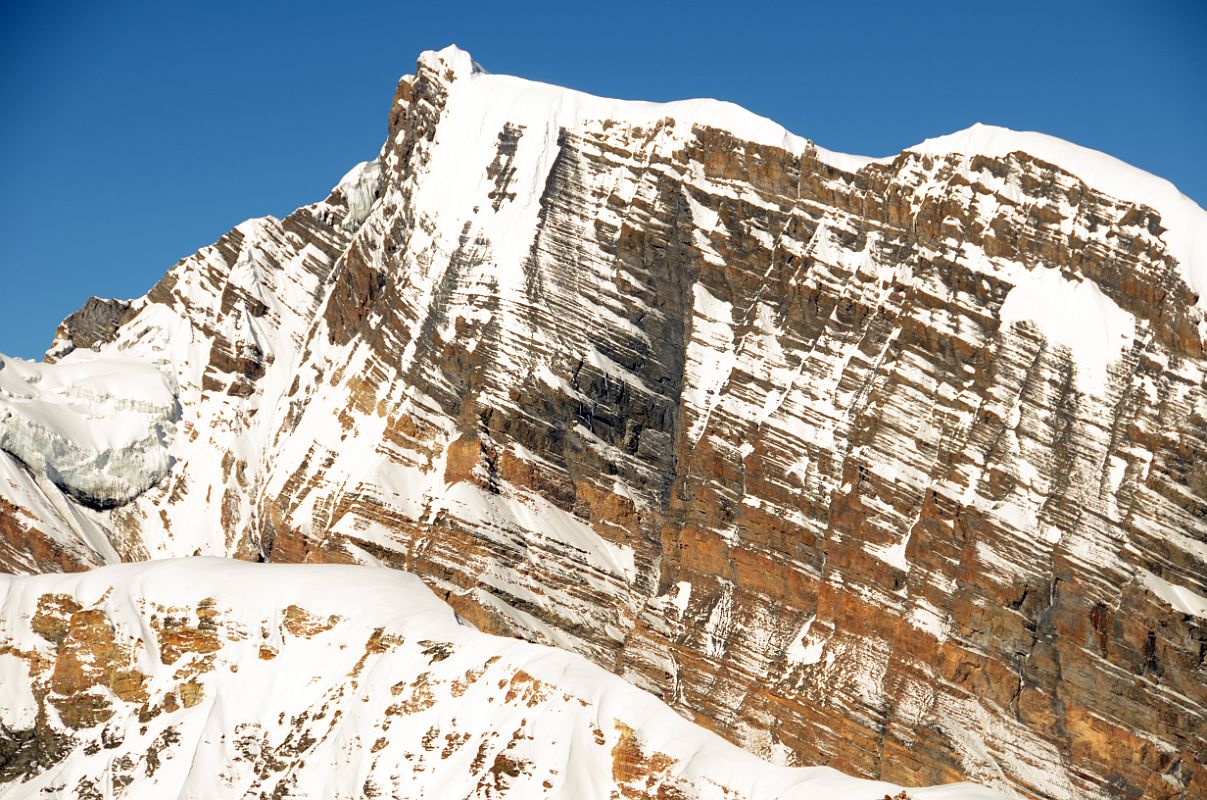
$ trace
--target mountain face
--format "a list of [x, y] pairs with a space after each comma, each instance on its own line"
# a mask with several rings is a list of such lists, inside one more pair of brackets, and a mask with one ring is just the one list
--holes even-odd
[[[252, 219], [173, 267], [147, 295], [131, 302], [94, 300], [63, 322], [43, 365], [5, 359], [0, 375], [0, 568], [22, 574], [200, 554], [267, 562], [367, 564], [413, 572], [475, 628], [573, 650], [761, 758], [787, 766], [822, 765], [907, 786], [970, 779], [1020, 798], [1207, 798], [1207, 228], [1207, 214], [1163, 181], [1057, 139], [978, 126], [877, 161], [828, 152], [728, 103], [623, 103], [481, 71], [462, 50], [427, 52], [398, 86], [380, 156], [353, 169], [326, 199], [281, 219]], [[41, 591], [73, 597], [57, 614], [98, 607], [47, 580]], [[603, 719], [599, 765], [626, 733]], [[356, 694], [342, 668], [321, 690]], [[246, 611], [259, 619], [285, 613], [285, 600]], [[374, 704], [357, 724], [360, 737], [385, 714]], [[401, 612], [386, 590], [371, 615]], [[135, 621], [102, 612], [116, 630]]]

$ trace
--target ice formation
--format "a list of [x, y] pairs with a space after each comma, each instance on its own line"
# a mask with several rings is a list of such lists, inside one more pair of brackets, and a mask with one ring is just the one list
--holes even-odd
[[169, 449], [180, 412], [171, 380], [160, 370], [136, 358], [77, 350], [56, 364], [45, 364], [0, 355], [0, 448], [80, 502], [100, 509], [125, 504], [160, 481], [171, 467]]

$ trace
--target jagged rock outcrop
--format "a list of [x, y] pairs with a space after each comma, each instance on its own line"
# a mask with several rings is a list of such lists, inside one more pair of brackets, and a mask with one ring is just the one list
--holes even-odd
[[[14, 480], [0, 486], [0, 556], [13, 571], [56, 565], [19, 559], [24, 535], [74, 553], [82, 565], [199, 553], [275, 561], [372, 563], [414, 571], [475, 626], [577, 650], [756, 754], [788, 764], [823, 764], [908, 785], [970, 778], [1026, 798], [1207, 797], [1207, 403], [1203, 290], [1207, 288], [1207, 216], [1163, 181], [1049, 137], [978, 127], [877, 161], [830, 153], [730, 105], [705, 100], [658, 105], [605, 100], [480, 71], [461, 50], [422, 55], [416, 73], [400, 81], [380, 156], [355, 168], [326, 200], [279, 220], [252, 220], [178, 265], [88, 346], [135, 357], [174, 376], [182, 412], [167, 476], [133, 500], [110, 510], [85, 509]], [[80, 346], [66, 324], [50, 354]]]
[[[83, 307], [66, 318], [56, 332], [55, 340], [61, 343], [58, 355], [61, 356], [74, 349], [98, 347], [111, 341], [122, 324], [130, 318], [132, 310], [131, 303], [114, 299], [90, 297]], [[47, 362], [56, 361], [56, 355], [48, 355]]]

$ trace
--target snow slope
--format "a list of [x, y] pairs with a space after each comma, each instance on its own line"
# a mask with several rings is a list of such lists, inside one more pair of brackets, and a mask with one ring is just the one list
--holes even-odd
[[[853, 779], [827, 768], [790, 769], [768, 765], [678, 716], [661, 702], [581, 658], [555, 649], [483, 634], [465, 625], [412, 574], [369, 567], [255, 565], [219, 559], [185, 559], [101, 568], [85, 574], [0, 578], [0, 671], [6, 690], [0, 697], [0, 739], [38, 726], [64, 734], [64, 758], [0, 789], [3, 798], [100, 791], [107, 797], [158, 798], [316, 797], [571, 798], [642, 797], [876, 799], [899, 790], [890, 784]], [[995, 792], [961, 784], [909, 792], [915, 798], [997, 799]], [[73, 702], [112, 712], [78, 725]]]

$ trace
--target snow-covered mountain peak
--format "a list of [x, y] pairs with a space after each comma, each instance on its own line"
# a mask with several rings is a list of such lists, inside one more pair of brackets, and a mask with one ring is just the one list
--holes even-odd
[[[115, 509], [84, 506], [7, 454], [0, 454], [0, 561], [11, 571], [69, 569], [195, 553], [276, 562], [350, 562], [409, 570], [479, 629], [577, 651], [768, 762], [790, 766], [825, 765], [910, 786], [967, 778], [1026, 797], [1071, 800], [1187, 794], [1202, 786], [1207, 710], [1200, 618], [1207, 596], [1204, 321], [1163, 211], [1095, 185], [1110, 169], [1051, 144], [985, 126], [882, 160], [836, 155], [730, 104], [705, 100], [663, 104], [617, 101], [478, 70], [462, 50], [427, 53], [397, 88], [381, 153], [350, 171], [322, 202], [242, 225], [173, 267], [140, 301], [92, 301], [61, 325], [52, 356], [120, 354], [171, 373], [182, 413], [162, 481]], [[183, 687], [171, 702], [197, 701], [197, 687]]]
[[451, 44], [439, 50], [430, 50], [422, 52], [418, 58], [418, 68], [427, 67], [434, 70], [452, 80], [474, 74], [485, 74], [485, 69], [472, 58], [471, 54], [455, 44]]
[[587, 121], [611, 122], [639, 126], [647, 126], [663, 120], [671, 120], [682, 136], [689, 136], [693, 126], [700, 125], [727, 131], [739, 139], [782, 148], [790, 152], [801, 153], [808, 144], [807, 140], [788, 131], [780, 125], [731, 102], [705, 98], [660, 102], [607, 98], [555, 85], [513, 76], [488, 72], [477, 64], [467, 52], [453, 45], [439, 51], [427, 51], [420, 57], [419, 66], [428, 68], [456, 94], [467, 92], [472, 96], [465, 101], [488, 110], [494, 115], [506, 116], [510, 114], [530, 120], [539, 117], [549, 118], [555, 125], [573, 128]]
[[[487, 73], [463, 50], [453, 44], [440, 51], [425, 51], [419, 61], [454, 86], [458, 104], [468, 103], [490, 111], [490, 117], [508, 118], [521, 125], [543, 118], [553, 129], [578, 127], [587, 120], [608, 121], [645, 127], [661, 120], [671, 120], [677, 140], [689, 140], [696, 125], [727, 131], [737, 139], [777, 147], [798, 156], [812, 145], [819, 159], [841, 170], [855, 171], [871, 164], [889, 164], [896, 156], [875, 158], [828, 150], [766, 118], [730, 102], [711, 99], [694, 99], [659, 103], [605, 98], [517, 77]], [[1090, 187], [1123, 201], [1151, 207], [1162, 216], [1163, 237], [1180, 267], [1180, 274], [1197, 295], [1200, 308], [1207, 308], [1207, 220], [1207, 213], [1169, 182], [1103, 153], [1045, 134], [976, 123], [967, 129], [929, 139], [902, 151], [939, 156], [985, 156], [997, 159], [1018, 151], [1050, 163], [1076, 176]]]

